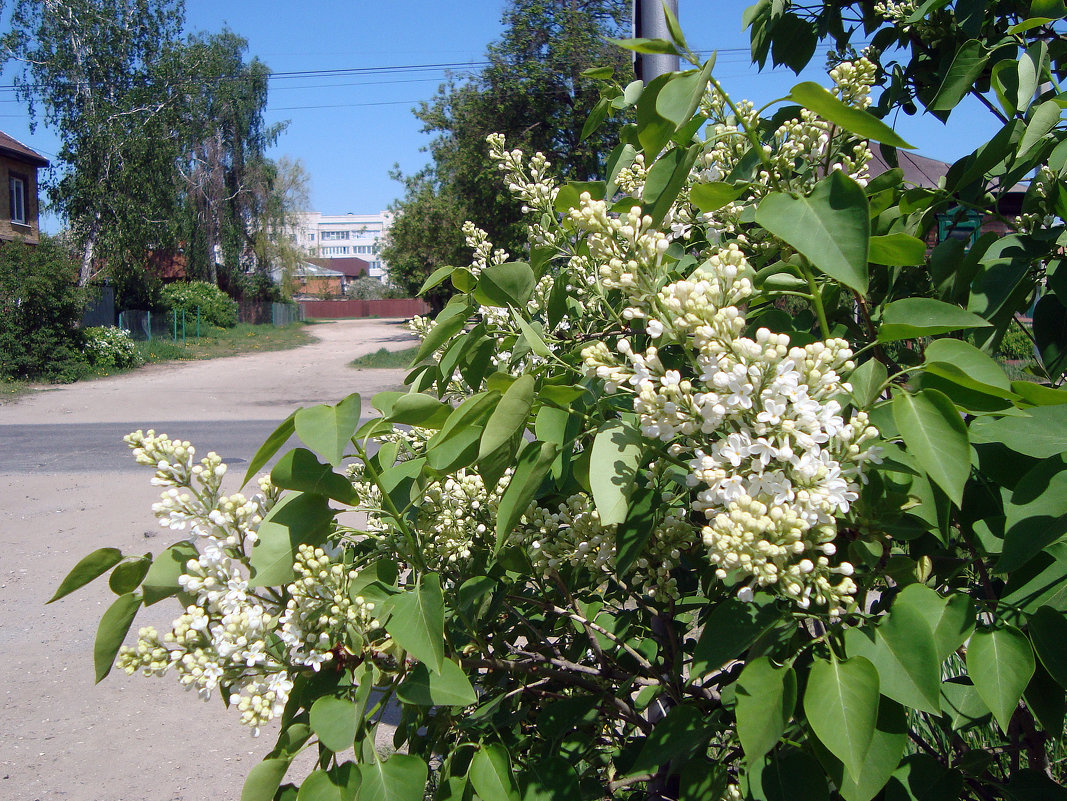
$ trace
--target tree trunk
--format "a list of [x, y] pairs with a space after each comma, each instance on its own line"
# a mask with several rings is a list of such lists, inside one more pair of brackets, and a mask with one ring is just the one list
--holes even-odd
[[86, 286], [94, 275], [93, 266], [93, 260], [95, 248], [95, 243], [99, 234], [100, 214], [98, 211], [86, 236], [82, 254], [81, 266], [79, 273], [78, 286], [82, 287]]

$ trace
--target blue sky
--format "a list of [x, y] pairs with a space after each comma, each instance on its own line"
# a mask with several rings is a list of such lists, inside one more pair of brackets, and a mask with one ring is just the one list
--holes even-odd
[[[428, 160], [420, 149], [429, 141], [410, 111], [420, 100], [431, 98], [445, 76], [444, 68], [425, 65], [451, 64], [455, 73], [469, 72], [484, 56], [486, 45], [500, 34], [505, 0], [342, 2], [308, 0], [298, 3], [255, 0], [187, 0], [187, 30], [218, 31], [225, 25], [249, 40], [249, 52], [260, 57], [276, 73], [328, 70], [381, 70], [332, 76], [278, 77], [271, 81], [267, 122], [290, 121], [271, 155], [302, 159], [311, 177], [311, 198], [314, 209], [329, 214], [372, 213], [387, 207], [400, 193], [401, 186], [387, 175], [395, 163], [405, 172], [415, 171]], [[821, 56], [814, 58], [817, 67], [795, 77], [788, 69], [759, 72], [747, 62], [748, 35], [741, 28], [741, 15], [749, 0], [679, 0], [679, 16], [692, 49], [719, 52], [715, 73], [732, 96], [762, 103], [784, 95], [799, 80], [829, 81], [821, 70]], [[922, 154], [950, 161], [970, 151], [995, 132], [995, 120], [981, 108], [966, 108], [948, 129], [929, 116], [900, 117], [895, 126]], [[26, 112], [9, 91], [0, 90], [0, 129], [51, 157], [59, 147], [54, 133], [42, 127], [30, 134]], [[11, 74], [6, 72], [0, 83], [9, 87]], [[46, 220], [46, 228], [57, 230], [56, 220]], [[380, 69], [390, 67], [415, 68], [401, 71]]]

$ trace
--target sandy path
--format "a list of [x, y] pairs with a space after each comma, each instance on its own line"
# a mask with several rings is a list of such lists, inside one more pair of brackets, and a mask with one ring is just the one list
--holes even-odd
[[[116, 674], [93, 686], [92, 650], [97, 620], [113, 598], [105, 584], [94, 585], [52, 605], [44, 605], [62, 577], [85, 553], [107, 544], [129, 553], [158, 552], [178, 538], [154, 526], [149, 506], [159, 496], [145, 472], [98, 473], [87, 463], [82, 471], [47, 475], [5, 473], [0, 463], [0, 797], [6, 801], [189, 801], [238, 799], [243, 778], [272, 746], [271, 732], [256, 740], [216, 698], [206, 705], [179, 688], [174, 678], [153, 679]], [[382, 348], [401, 349], [412, 344], [400, 325], [382, 320], [323, 324], [312, 329], [320, 341], [300, 349], [149, 368], [119, 377], [38, 392], [13, 405], [0, 406], [0, 436], [3, 424], [200, 420], [283, 419], [296, 406], [337, 400], [354, 391], [366, 398], [399, 382], [404, 371], [355, 371], [345, 366], [353, 357]], [[166, 625], [176, 612], [173, 603], [163, 602], [143, 613], [137, 624]]]

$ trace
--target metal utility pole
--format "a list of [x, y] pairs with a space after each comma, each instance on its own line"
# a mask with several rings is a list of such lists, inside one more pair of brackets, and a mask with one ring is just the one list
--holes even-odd
[[[635, 38], [649, 38], [671, 40], [663, 8], [665, 4], [677, 18], [678, 0], [633, 0], [633, 21]], [[653, 78], [665, 73], [677, 71], [679, 67], [679, 57], [663, 54], [644, 54], [638, 53], [635, 57], [635, 75], [647, 85]]]

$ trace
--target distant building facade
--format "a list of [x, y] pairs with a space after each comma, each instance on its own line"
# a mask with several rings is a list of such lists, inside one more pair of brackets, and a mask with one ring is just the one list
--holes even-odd
[[29, 243], [38, 244], [40, 235], [37, 170], [49, 166], [49, 161], [25, 145], [0, 131], [0, 182], [7, 191], [0, 195], [0, 241], [10, 241], [20, 238]]
[[383, 281], [387, 276], [387, 267], [379, 255], [381, 240], [391, 224], [393, 216], [388, 210], [374, 214], [358, 214], [328, 215], [317, 212], [304, 212], [300, 214], [296, 229], [292, 234], [296, 242], [310, 256], [322, 259], [342, 259], [356, 257], [368, 263], [368, 275]]

